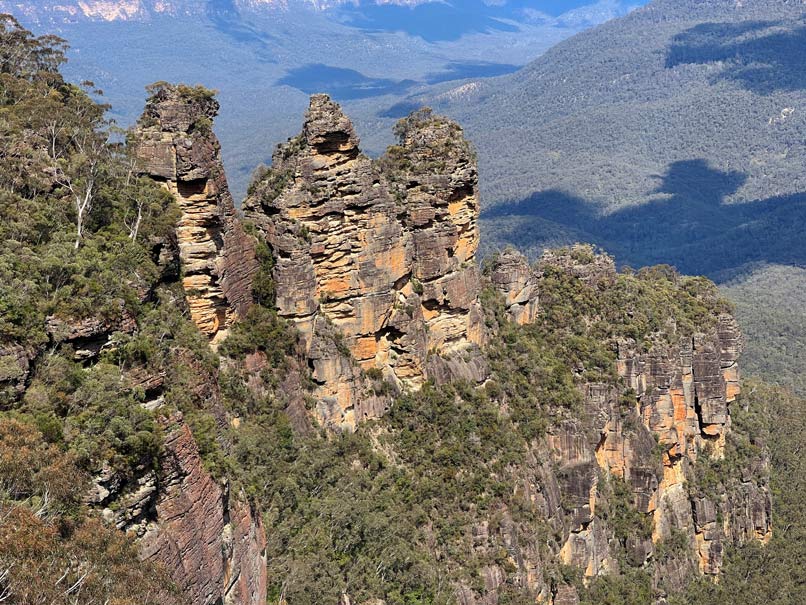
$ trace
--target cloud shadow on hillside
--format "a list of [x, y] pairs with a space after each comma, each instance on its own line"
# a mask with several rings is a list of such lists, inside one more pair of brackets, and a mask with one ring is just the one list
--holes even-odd
[[775, 21], [755, 21], [740, 23], [704, 23], [689, 29], [675, 36], [667, 52], [666, 67], [671, 68], [686, 64], [709, 64], [724, 63], [724, 67], [715, 79], [735, 82], [746, 89], [759, 94], [769, 94], [779, 91], [806, 90], [806, 21], [779, 22]]
[[335, 99], [340, 101], [368, 98], [390, 94], [403, 94], [417, 83], [412, 80], [397, 80], [369, 77], [355, 70], [319, 64], [308, 64], [290, 70], [280, 79], [275, 84], [280, 85], [286, 85], [297, 89], [307, 94], [326, 92]]
[[538, 192], [526, 200], [495, 207], [482, 213], [482, 218], [495, 233], [495, 241], [519, 246], [556, 240], [556, 233], [572, 233], [575, 239], [585, 239], [615, 254], [619, 262], [633, 266], [666, 263], [674, 265], [684, 273], [705, 274], [717, 280], [747, 263], [764, 262], [806, 266], [806, 241], [803, 237], [803, 226], [806, 222], [806, 193], [779, 197], [744, 204], [726, 204], [725, 199], [739, 189], [747, 178], [742, 173], [714, 170], [702, 159], [674, 162], [662, 177], [654, 197], [647, 204], [624, 208], [608, 215], [597, 214], [586, 200], [555, 190]]
[[252, 47], [257, 57], [265, 63], [277, 63], [271, 48], [271, 43], [274, 37], [245, 22], [242, 18], [233, 0], [209, 0], [206, 9], [207, 15], [214, 27], [220, 32], [230, 37], [235, 41]]

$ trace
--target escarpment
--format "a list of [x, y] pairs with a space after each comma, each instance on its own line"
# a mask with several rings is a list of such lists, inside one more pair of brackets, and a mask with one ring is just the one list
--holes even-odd
[[[614, 333], [609, 338], [614, 354], [614, 373], [607, 382], [585, 378], [585, 367], [578, 367], [583, 403], [582, 413], [566, 419], [558, 418], [540, 451], [554, 464], [544, 466], [530, 489], [543, 493], [546, 516], [550, 519], [564, 506], [552, 499], [552, 483], [559, 497], [571, 499], [565, 510], [559, 560], [582, 570], [587, 579], [614, 572], [621, 567], [655, 565], [655, 583], [673, 591], [682, 589], [692, 574], [719, 575], [725, 547], [756, 540], [766, 544], [772, 533], [771, 507], [766, 454], [750, 457], [728, 477], [704, 479], [709, 469], [723, 464], [731, 432], [730, 407], [740, 394], [738, 361], [743, 341], [734, 318], [722, 311], [685, 326], [688, 319], [670, 314], [663, 326], [640, 335], [626, 335], [644, 321], [628, 296], [618, 302], [625, 308], [609, 310], [615, 315], [625, 314], [627, 333]], [[556, 299], [558, 283], [573, 287], [592, 296], [606, 296], [627, 284], [606, 255], [594, 255], [588, 247], [577, 247], [565, 252], [549, 252], [532, 268], [521, 254], [509, 250], [496, 258], [489, 270], [491, 283], [501, 296], [509, 320], [526, 326], [565, 301]], [[663, 273], [646, 276], [648, 290], [666, 287], [680, 278]], [[602, 307], [594, 304], [590, 316], [581, 305], [576, 321], [589, 325], [601, 319]], [[631, 532], [624, 533], [622, 507], [633, 507], [637, 513]], [[693, 281], [684, 286], [692, 290], [697, 282]], [[617, 559], [620, 550], [627, 560]]]
[[[478, 176], [473, 152], [458, 126], [425, 110], [413, 113], [395, 128], [400, 141], [376, 161], [362, 155], [354, 129], [337, 105], [321, 94], [312, 98], [302, 133], [277, 149], [272, 168], [259, 172], [243, 208], [252, 226], [242, 226], [228, 193], [211, 122], [218, 105], [203, 88], [156, 86], [131, 141], [141, 170], [160, 186], [115, 164], [105, 190], [122, 192], [109, 202], [99, 194], [99, 219], [76, 252], [70, 216], [54, 216], [53, 243], [43, 240], [38, 219], [26, 227], [3, 215], [21, 241], [2, 244], [29, 261], [2, 267], [21, 296], [0, 324], [0, 414], [14, 414], [6, 427], [26, 425], [32, 452], [58, 452], [75, 472], [52, 492], [49, 475], [0, 463], [3, 501], [38, 517], [58, 541], [78, 517], [97, 517], [128, 535], [149, 569], [162, 569], [185, 601], [200, 605], [456, 603], [467, 605], [593, 602], [602, 585], [634, 603], [664, 603], [694, 577], [720, 577], [725, 548], [768, 540], [772, 530], [766, 433], [753, 431], [752, 399], [740, 389], [741, 334], [713, 284], [663, 267], [618, 272], [612, 258], [583, 245], [546, 253], [534, 267], [510, 250], [477, 267]], [[23, 566], [5, 558], [18, 547], [0, 535], [0, 590]], [[44, 215], [37, 203], [65, 203], [59, 191], [14, 202]], [[24, 296], [32, 285], [43, 303], [32, 307]], [[131, 219], [146, 208], [139, 234]], [[73, 257], [60, 266], [65, 241]]]
[[363, 418], [376, 417], [388, 407], [388, 398], [370, 395], [361, 370], [377, 373], [398, 388], [419, 388], [426, 379], [462, 374], [480, 381], [486, 372], [477, 350], [483, 339], [478, 299], [480, 283], [474, 255], [478, 246], [478, 199], [476, 159], [457, 125], [427, 113], [415, 114], [400, 127], [400, 142], [378, 163], [362, 155], [352, 123], [326, 95], [312, 96], [302, 133], [276, 149], [271, 167], [255, 181], [244, 204], [245, 213], [261, 230], [275, 255], [276, 305], [280, 314], [294, 323], [306, 340], [318, 390], [318, 414], [325, 423], [352, 429]]
[[[399, 140], [378, 162], [363, 156], [352, 124], [329, 97], [314, 95], [301, 134], [276, 149], [272, 167], [258, 174], [243, 209], [272, 252], [276, 312], [299, 330], [314, 386], [313, 418], [319, 425], [356, 432], [362, 420], [383, 417], [401, 393], [418, 391], [426, 382], [475, 384], [503, 379], [484, 349], [500, 339], [499, 330], [535, 331], [560, 354], [573, 387], [560, 387], [555, 374], [540, 374], [539, 368], [522, 367], [532, 381], [554, 384], [548, 391], [534, 384], [531, 404], [544, 410], [545, 433], [526, 444], [526, 458], [514, 468], [516, 501], [522, 498], [550, 530], [548, 551], [534, 543], [533, 529], [505, 506], [496, 520], [480, 516], [474, 530], [474, 555], [494, 560], [500, 547], [510, 552], [509, 560], [482, 568], [483, 591], [459, 579], [454, 587], [460, 602], [494, 604], [511, 583], [551, 603], [573, 602], [579, 589], [549, 580], [560, 563], [580, 571], [584, 583], [631, 568], [650, 570], [655, 594], [674, 593], [695, 575], [719, 576], [725, 547], [755, 540], [765, 543], [771, 535], [771, 505], [764, 454], [745, 460], [730, 479], [714, 482], [708, 470], [722, 463], [730, 446], [730, 406], [740, 394], [738, 360], [743, 342], [735, 323], [706, 284], [658, 268], [636, 275], [617, 273], [613, 259], [583, 246], [547, 253], [534, 268], [512, 250], [495, 257], [484, 277], [477, 266], [478, 218], [477, 172], [472, 151], [457, 125], [422, 110], [401, 121], [396, 130]], [[504, 317], [493, 320], [480, 301], [487, 286], [502, 306]], [[507, 416], [512, 405], [505, 394], [493, 400]], [[575, 405], [550, 403], [561, 389]]]
[[139, 162], [139, 170], [162, 184], [175, 198], [182, 212], [176, 231], [183, 272], [182, 281], [193, 321], [203, 333], [214, 340], [220, 340], [227, 328], [238, 317], [242, 317], [251, 302], [251, 277], [258, 268], [252, 240], [246, 236], [236, 215], [220, 156], [220, 146], [212, 130], [212, 121], [218, 110], [218, 104], [211, 92], [199, 87], [173, 86], [165, 84], [154, 88], [134, 132], [135, 154]]

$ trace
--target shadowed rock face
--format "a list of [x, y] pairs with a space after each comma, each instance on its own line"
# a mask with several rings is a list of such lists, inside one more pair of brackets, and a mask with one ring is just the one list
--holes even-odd
[[263, 605], [266, 597], [266, 540], [262, 522], [246, 503], [230, 497], [226, 489], [219, 485], [203, 467], [198, 448], [188, 427], [178, 415], [164, 421], [167, 433], [157, 482], [160, 490], [152, 490], [155, 519], [148, 527], [141, 541], [141, 556], [165, 565], [176, 583], [194, 604], [236, 603], [240, 605]]
[[244, 232], [236, 213], [221, 161], [219, 143], [212, 131], [212, 121], [218, 110], [218, 104], [205, 89], [165, 85], [158, 88], [149, 99], [135, 130], [137, 156], [141, 171], [163, 184], [176, 200], [182, 212], [176, 231], [183, 271], [183, 282], [192, 319], [201, 331], [215, 341], [219, 340], [233, 320], [243, 315], [251, 302], [251, 279], [257, 269], [257, 262], [252, 241]]
[[372, 396], [360, 369], [379, 371], [391, 383], [418, 388], [427, 377], [446, 378], [460, 374], [481, 381], [487, 367], [472, 360], [483, 337], [479, 303], [480, 279], [476, 265], [478, 201], [476, 160], [458, 125], [423, 112], [407, 119], [400, 130], [400, 143], [377, 163], [362, 154], [351, 122], [326, 95], [313, 96], [301, 134], [276, 150], [271, 169], [256, 183], [244, 204], [245, 214], [260, 227], [274, 253], [278, 313], [294, 322], [304, 335], [319, 389], [319, 416], [325, 423], [350, 429], [361, 418], [377, 417], [389, 403]]

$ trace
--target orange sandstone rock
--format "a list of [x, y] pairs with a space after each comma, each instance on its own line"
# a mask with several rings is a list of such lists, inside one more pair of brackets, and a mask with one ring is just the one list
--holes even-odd
[[215, 342], [221, 339], [232, 321], [244, 315], [251, 302], [251, 279], [257, 269], [257, 261], [252, 241], [244, 232], [230, 195], [220, 156], [220, 145], [210, 126], [218, 110], [218, 103], [202, 90], [178, 86], [165, 85], [157, 88], [147, 102], [145, 110], [135, 129], [136, 153], [142, 172], [160, 182], [175, 198], [182, 212], [176, 231], [183, 274], [183, 283], [192, 319], [200, 330]]
[[257, 184], [243, 206], [247, 217], [256, 223], [274, 252], [278, 312], [296, 324], [306, 341], [318, 388], [317, 416], [325, 424], [350, 430], [360, 420], [384, 412], [389, 402], [375, 395], [360, 370], [376, 369], [398, 387], [418, 388], [428, 377], [442, 379], [458, 373], [483, 380], [484, 366], [472, 362], [484, 337], [479, 304], [480, 277], [474, 261], [479, 239], [477, 223], [479, 208], [475, 157], [456, 124], [429, 114], [417, 114], [402, 124], [399, 144], [377, 163], [362, 155], [352, 123], [326, 95], [314, 95], [301, 134], [276, 149], [271, 168]]

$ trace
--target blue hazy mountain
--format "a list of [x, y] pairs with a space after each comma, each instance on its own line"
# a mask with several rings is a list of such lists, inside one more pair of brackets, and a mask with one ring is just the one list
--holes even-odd
[[[348, 8], [344, 7], [338, 11], [346, 23], [367, 31], [401, 31], [434, 42], [457, 39], [469, 33], [516, 32], [520, 22], [548, 17], [558, 17], [570, 11], [591, 5], [590, 0], [548, 1], [535, 0], [531, 1], [519, 0], [496, 4], [489, 4], [479, 0], [466, 0], [450, 2], [426, 2], [412, 7], [392, 4], [366, 4]], [[645, 2], [634, 2], [639, 5]]]

